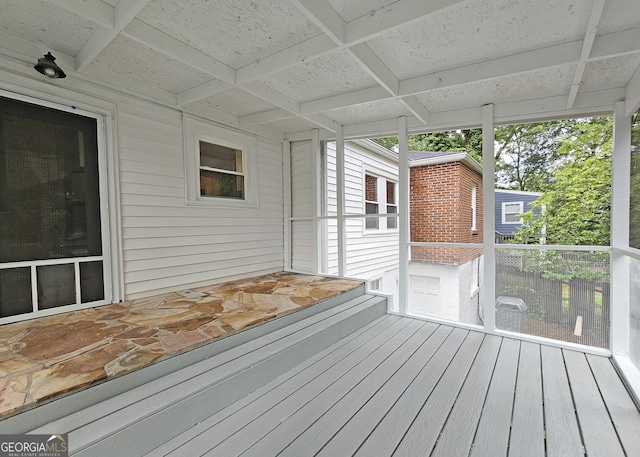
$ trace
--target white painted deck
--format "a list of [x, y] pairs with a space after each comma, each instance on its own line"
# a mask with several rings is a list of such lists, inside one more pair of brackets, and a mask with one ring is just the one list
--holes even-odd
[[148, 456], [316, 456], [484, 456], [488, 457], [587, 456], [633, 456], [640, 450], [640, 415], [608, 358], [585, 354], [387, 314], [346, 337], [243, 398], [197, 424], [151, 452]]

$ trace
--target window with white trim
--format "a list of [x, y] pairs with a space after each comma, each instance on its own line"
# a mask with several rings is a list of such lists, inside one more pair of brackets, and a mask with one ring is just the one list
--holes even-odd
[[524, 203], [522, 201], [518, 202], [502, 202], [502, 224], [522, 224], [522, 220], [521, 216], [523, 212]]
[[218, 126], [185, 116], [184, 124], [187, 185], [187, 203], [195, 205], [258, 207], [257, 178], [257, 141], [253, 136]]
[[[398, 204], [397, 199], [397, 182], [388, 179], [384, 177], [369, 174], [365, 174], [364, 187], [365, 193], [365, 214], [370, 215], [376, 215], [376, 217], [365, 217], [365, 230], [396, 230], [398, 225], [397, 216], [396, 217]], [[380, 217], [378, 216], [388, 214], [394, 216]]]

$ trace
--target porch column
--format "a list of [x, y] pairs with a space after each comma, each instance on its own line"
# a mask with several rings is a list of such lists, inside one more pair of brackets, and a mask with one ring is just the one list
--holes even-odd
[[399, 281], [398, 285], [399, 293], [398, 295], [399, 299], [398, 309], [400, 314], [406, 314], [409, 309], [408, 302], [410, 298], [409, 283], [409, 247], [410, 237], [409, 233], [410, 227], [409, 211], [410, 205], [408, 154], [408, 141], [407, 122], [406, 117], [402, 116], [398, 122], [399, 169], [399, 260]]
[[483, 141], [482, 145], [483, 161], [483, 210], [484, 280], [480, 292], [481, 305], [484, 311], [484, 328], [491, 333], [495, 332], [495, 291], [496, 269], [495, 236], [495, 220], [493, 216], [495, 203], [495, 180], [494, 176], [495, 170], [494, 148], [495, 136], [494, 107], [492, 103], [482, 107], [482, 129]]
[[625, 102], [619, 102], [615, 104], [614, 115], [614, 124], [612, 173], [611, 242], [612, 249], [611, 258], [611, 273], [610, 316], [611, 320], [610, 343], [612, 353], [622, 355], [629, 355], [629, 314], [630, 310], [629, 279], [629, 258], [622, 250], [628, 249], [629, 241], [630, 176], [631, 124], [631, 119], [625, 115]]
[[292, 205], [291, 196], [291, 145], [289, 140], [283, 140], [283, 175], [284, 197], [284, 267], [285, 271], [290, 271], [292, 267], [291, 251], [292, 235], [292, 223], [291, 218], [292, 214], [291, 209]]
[[336, 168], [337, 190], [337, 223], [338, 275], [341, 277], [345, 276], [347, 270], [346, 253], [346, 243], [345, 208], [345, 165], [344, 136], [343, 131], [341, 128], [336, 134]]
[[317, 274], [322, 271], [322, 221], [321, 217], [322, 205], [322, 183], [321, 179], [322, 163], [322, 159], [321, 148], [318, 129], [312, 129], [312, 136], [311, 166], [312, 186], [312, 215], [313, 219], [312, 226], [312, 273]]

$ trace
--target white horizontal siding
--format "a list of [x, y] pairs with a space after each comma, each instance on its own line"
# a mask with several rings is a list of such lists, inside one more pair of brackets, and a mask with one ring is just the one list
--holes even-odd
[[[390, 270], [398, 268], [399, 239], [397, 231], [384, 232], [377, 233], [370, 231], [365, 234], [363, 218], [359, 219], [347, 219], [345, 223], [346, 235], [346, 250], [347, 276], [365, 279], [378, 276]], [[366, 172], [380, 173], [397, 181], [398, 171], [396, 163], [381, 157], [351, 142], [345, 142], [345, 214], [364, 214], [364, 176]], [[328, 143], [327, 152], [327, 194], [329, 210], [334, 212], [337, 207], [336, 194], [336, 166], [335, 143]], [[331, 227], [328, 231], [328, 264], [330, 273], [337, 271], [337, 229]]]
[[218, 208], [186, 205], [182, 119], [179, 112], [152, 106], [146, 107], [123, 103], [118, 106], [119, 161], [125, 296], [130, 299], [165, 291], [190, 287], [282, 270], [284, 262], [282, 143], [258, 138], [259, 187], [260, 202], [258, 208]]

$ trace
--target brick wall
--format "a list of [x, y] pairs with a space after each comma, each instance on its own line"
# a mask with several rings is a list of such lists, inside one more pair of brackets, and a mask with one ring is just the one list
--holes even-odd
[[[482, 225], [483, 221], [482, 206], [482, 178], [480, 174], [470, 169], [460, 162], [447, 163], [410, 168], [410, 241], [418, 242], [482, 243]], [[480, 250], [472, 248], [424, 247], [412, 247], [411, 254], [412, 261], [434, 262], [455, 265], [465, 263], [480, 255]], [[477, 187], [476, 198], [476, 230], [472, 232], [472, 187], [474, 183]]]

